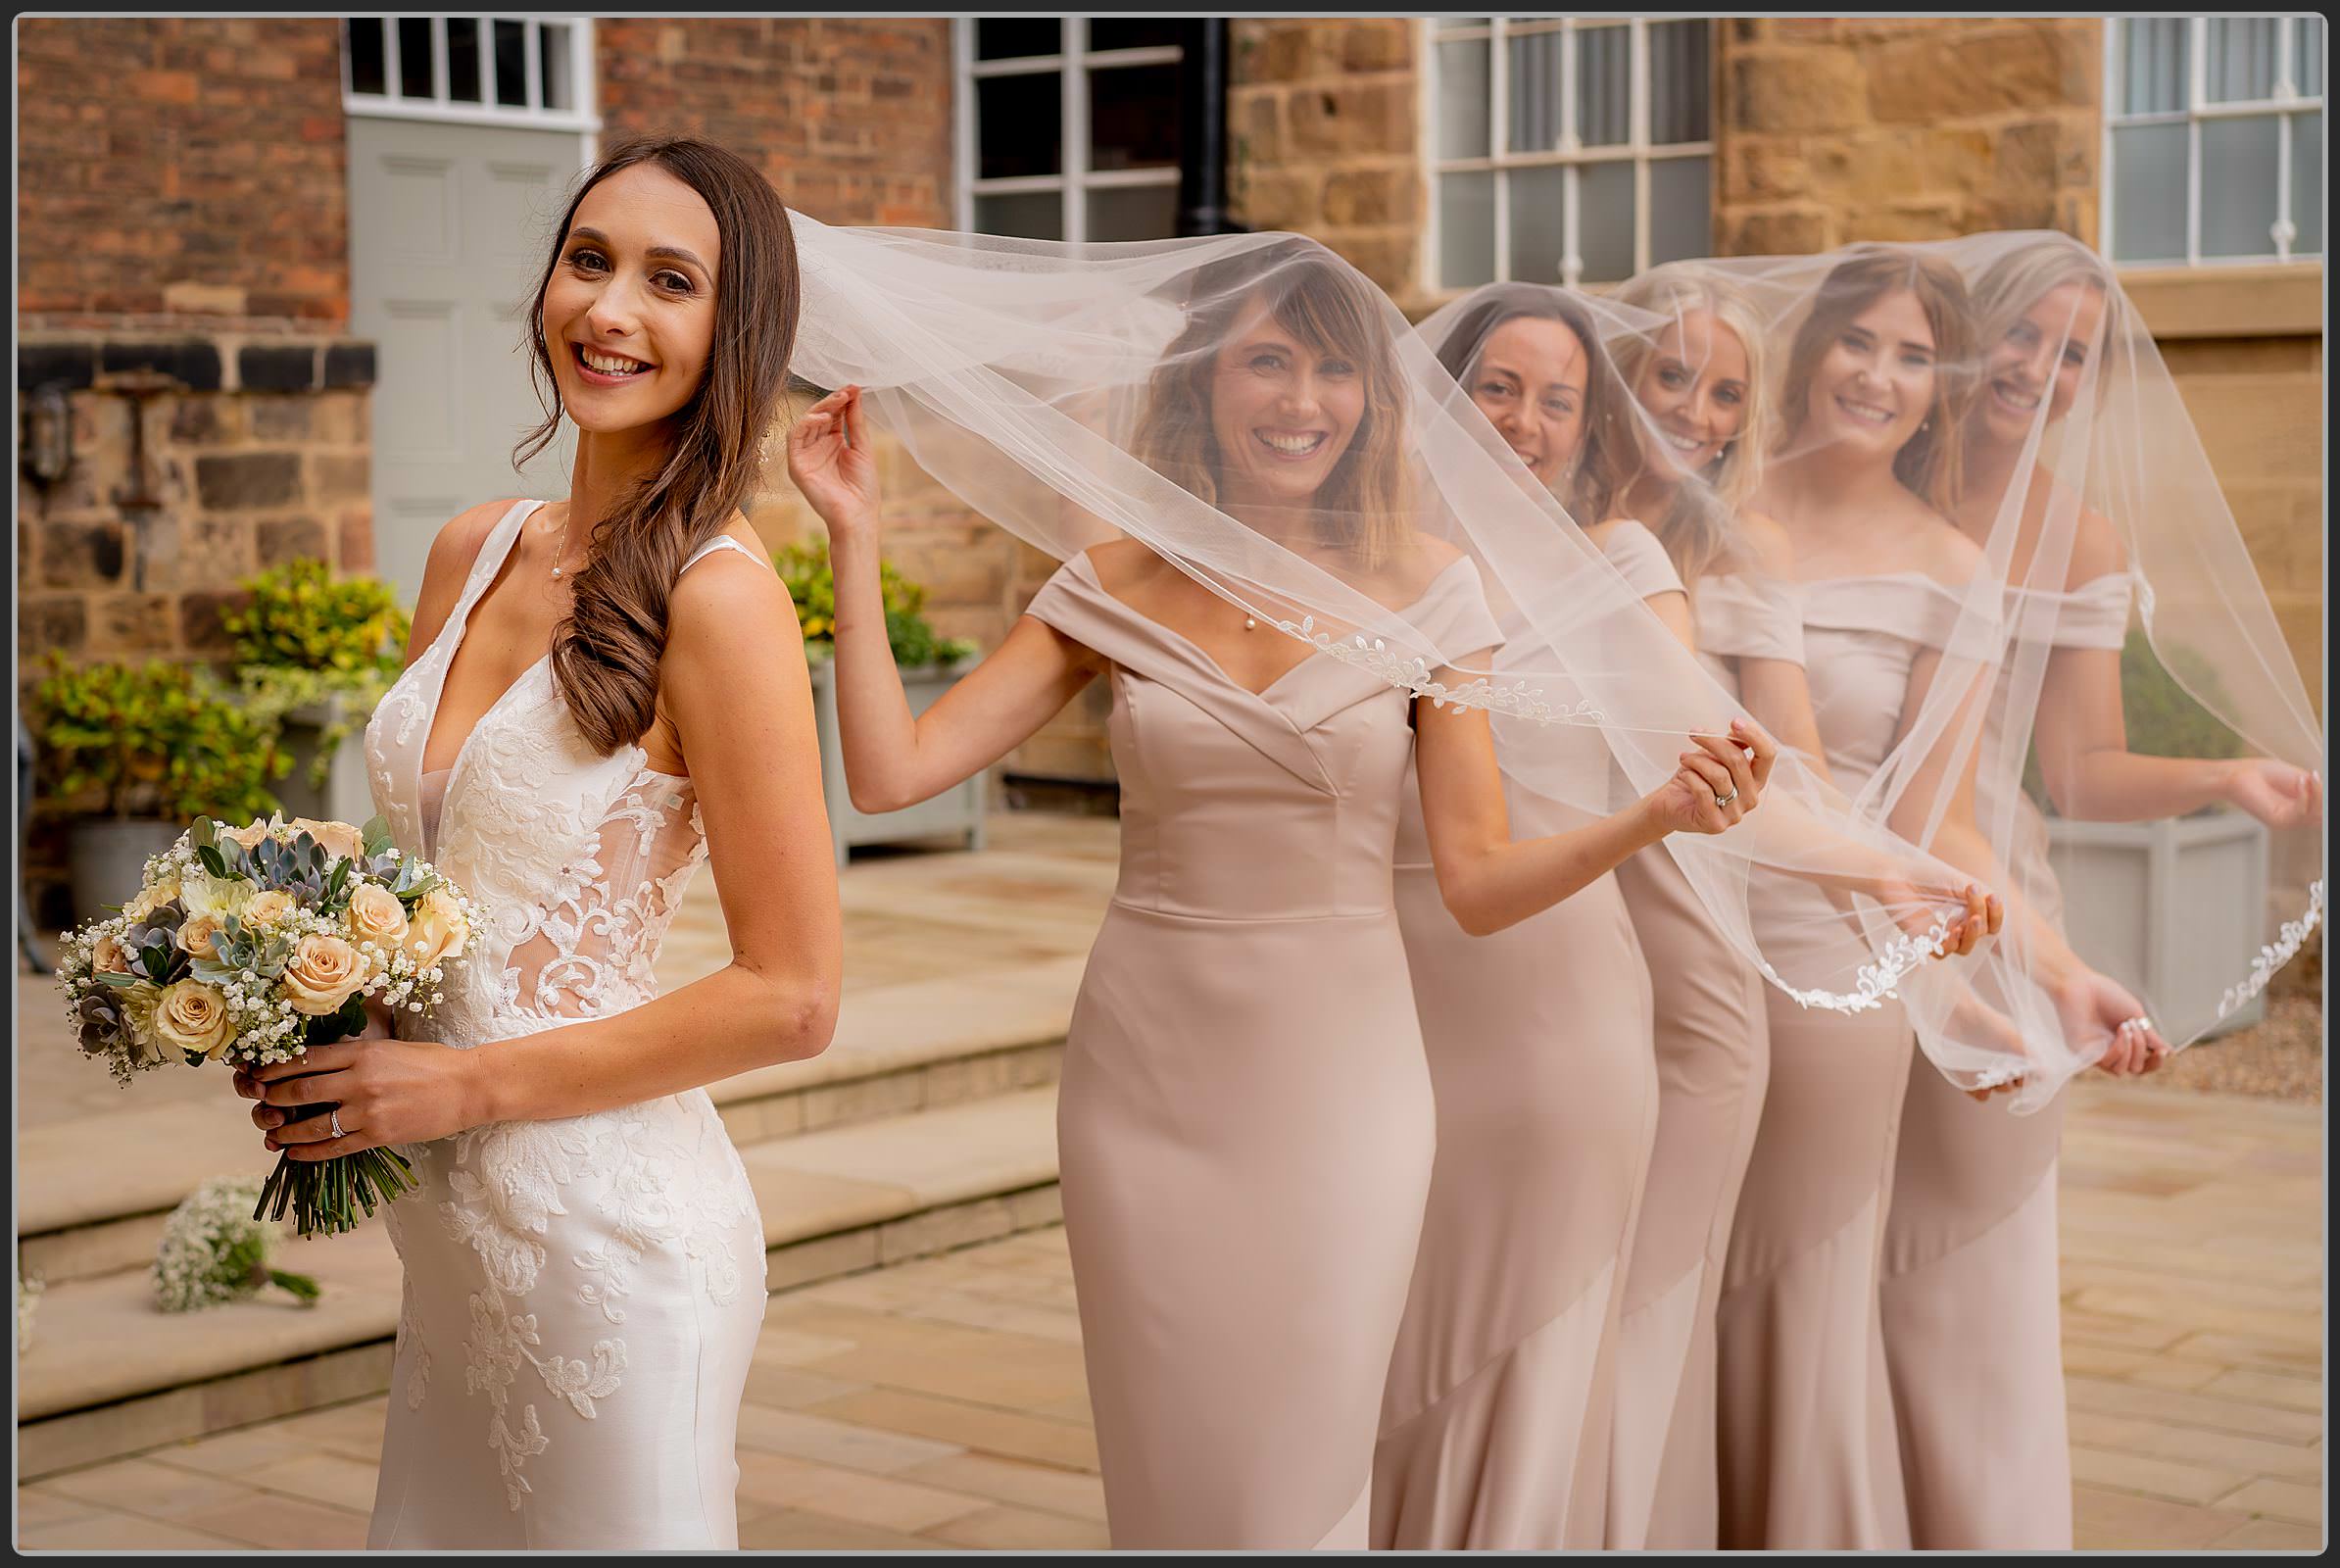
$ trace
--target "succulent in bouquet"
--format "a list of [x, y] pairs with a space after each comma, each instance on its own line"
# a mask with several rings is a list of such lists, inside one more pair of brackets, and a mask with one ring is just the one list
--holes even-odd
[[[442, 1000], [450, 965], [461, 959], [477, 921], [471, 901], [429, 864], [396, 850], [380, 817], [362, 830], [345, 823], [272, 817], [234, 829], [206, 816], [146, 865], [141, 887], [119, 911], [69, 933], [60, 951], [58, 974], [82, 1052], [105, 1060], [119, 1081], [172, 1061], [253, 1067], [295, 1060], [315, 1047], [358, 1037], [366, 1030], [368, 1004], [415, 1013]], [[412, 1167], [395, 1149], [377, 1148], [323, 1161], [295, 1161], [285, 1154], [261, 1190], [254, 1216], [281, 1220], [290, 1208], [298, 1235], [344, 1232], [412, 1186]], [[338, 1105], [323, 1103], [292, 1109], [292, 1119], [334, 1114]]]

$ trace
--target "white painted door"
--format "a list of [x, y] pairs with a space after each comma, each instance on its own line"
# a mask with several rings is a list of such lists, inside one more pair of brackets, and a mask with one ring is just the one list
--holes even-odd
[[481, 501], [507, 495], [552, 496], [565, 492], [569, 442], [559, 442], [515, 474], [513, 446], [543, 416], [529, 379], [523, 321], [534, 284], [582, 160], [576, 131], [351, 116], [348, 125], [351, 210], [351, 333], [377, 345], [377, 379], [373, 395], [372, 497], [377, 570], [412, 605], [435, 531], [452, 515]]

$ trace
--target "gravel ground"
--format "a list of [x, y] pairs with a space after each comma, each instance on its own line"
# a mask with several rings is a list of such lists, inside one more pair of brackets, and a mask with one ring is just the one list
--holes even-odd
[[2323, 1100], [2323, 1011], [2315, 996], [2272, 997], [2266, 1019], [2256, 1026], [2187, 1048], [2157, 1071], [2136, 1082], [2170, 1089], [2249, 1095], [2318, 1104]]

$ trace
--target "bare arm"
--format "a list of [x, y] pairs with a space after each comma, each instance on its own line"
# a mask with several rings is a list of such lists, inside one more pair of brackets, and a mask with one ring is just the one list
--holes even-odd
[[406, 662], [409, 665], [435, 642], [453, 612], [485, 540], [500, 519], [518, 502], [513, 498], [477, 505], [457, 515], [438, 531], [428, 555], [413, 616]]
[[1095, 653], [1031, 616], [1020, 617], [1002, 644], [922, 714], [912, 715], [887, 637], [880, 582], [877, 469], [856, 388], [846, 388], [824, 399], [799, 419], [789, 438], [790, 473], [828, 528], [836, 603], [834, 677], [849, 792], [855, 808], [875, 812], [897, 809], [939, 794], [999, 760], [1061, 710], [1103, 665]]
[[[1466, 932], [1482, 936], [1507, 928], [1570, 897], [1633, 855], [1676, 831], [1718, 833], [1739, 820], [1757, 802], [1776, 754], [1769, 739], [1734, 725], [1733, 738], [1700, 737], [1667, 784], [1619, 812], [1581, 829], [1514, 842], [1491, 734], [1486, 713], [1476, 709], [1438, 709], [1425, 700], [1415, 704], [1417, 771], [1433, 863], [1443, 903]], [[1715, 802], [1735, 789], [1729, 807]]]
[[[432, 1042], [375, 1040], [329, 1046], [252, 1075], [267, 1091], [255, 1117], [301, 1159], [324, 1159], [377, 1145], [425, 1141], [488, 1122], [569, 1117], [677, 1093], [771, 1063], [818, 1054], [831, 1039], [838, 1004], [842, 936], [808, 680], [788, 596], [768, 569], [725, 555], [701, 564], [676, 584], [660, 676], [663, 698], [691, 772], [734, 954], [729, 964], [702, 980], [626, 1011], [457, 1051]], [[349, 1137], [332, 1139], [319, 1120], [284, 1124], [264, 1120], [273, 1108], [336, 1101]]]

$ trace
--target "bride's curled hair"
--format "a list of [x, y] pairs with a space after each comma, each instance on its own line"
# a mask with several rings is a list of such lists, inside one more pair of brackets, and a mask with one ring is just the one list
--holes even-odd
[[550, 658], [559, 689], [582, 734], [604, 756], [637, 742], [652, 726], [672, 586], [686, 558], [724, 526], [758, 487], [761, 441], [777, 416], [798, 326], [801, 282], [789, 212], [762, 173], [736, 154], [702, 139], [671, 136], [637, 139], [612, 151], [582, 179], [558, 226], [527, 316], [531, 370], [546, 416], [515, 448], [515, 464], [527, 462], [555, 439], [563, 413], [543, 325], [544, 302], [578, 206], [596, 185], [635, 164], [654, 164], [698, 192], [711, 211], [719, 231], [712, 342], [704, 383], [670, 418], [672, 434], [664, 462], [593, 523], [586, 563], [572, 575], [572, 606], [557, 630]]

